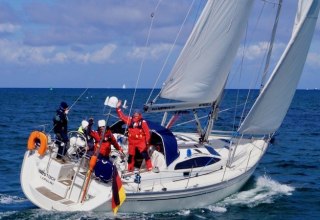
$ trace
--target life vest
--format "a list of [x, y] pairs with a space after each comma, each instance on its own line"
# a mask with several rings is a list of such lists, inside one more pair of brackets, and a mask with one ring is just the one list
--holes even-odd
[[[106, 131], [106, 132], [102, 140], [102, 142], [100, 148], [99, 153], [104, 156], [109, 156], [109, 154], [111, 150], [111, 148], [112, 140], [110, 131]], [[100, 141], [97, 141], [94, 146], [94, 151], [96, 151], [100, 143]], [[99, 132], [96, 133], [99, 135], [99, 138], [102, 134]]]
[[[111, 142], [112, 141], [110, 132], [108, 131], [106, 131], [105, 136], [103, 138], [102, 142]], [[99, 136], [101, 135], [100, 133]]]
[[129, 126], [129, 128], [137, 128], [142, 129], [142, 125], [143, 119], [141, 119], [137, 122], [134, 122], [132, 119], [131, 122]]
[[143, 119], [138, 120], [140, 121], [134, 122], [132, 119], [131, 122], [128, 128], [129, 132], [128, 133], [128, 137], [131, 139], [145, 139], [145, 134], [143, 129], [142, 128]]
[[30, 135], [28, 141], [28, 147], [27, 145], [28, 150], [34, 150], [36, 146], [37, 145], [39, 144], [38, 152], [40, 156], [43, 156], [45, 153], [47, 149], [48, 140], [46, 134], [42, 133], [44, 132], [37, 131], [33, 131]]

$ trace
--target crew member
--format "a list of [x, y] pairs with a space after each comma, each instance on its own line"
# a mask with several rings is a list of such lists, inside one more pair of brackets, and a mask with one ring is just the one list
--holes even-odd
[[150, 136], [150, 131], [146, 121], [142, 119], [142, 115], [137, 109], [134, 113], [132, 117], [127, 116], [122, 112], [120, 107], [121, 105], [121, 99], [117, 104], [117, 113], [119, 117], [124, 123], [128, 125], [128, 155], [129, 153], [128, 162], [128, 171], [132, 171], [134, 170], [135, 156], [136, 148], [140, 152], [143, 158], [145, 159], [147, 170], [152, 170], [152, 163], [149, 156], [147, 152], [147, 148], [149, 144]]
[[100, 141], [103, 135], [104, 129], [105, 131], [104, 136], [100, 147], [98, 159], [109, 159], [109, 155], [111, 151], [111, 144], [119, 151], [120, 151], [123, 156], [123, 150], [119, 144], [118, 144], [109, 127], [105, 128], [106, 126], [106, 121], [104, 120], [99, 120], [98, 123], [98, 131], [93, 131], [93, 129], [90, 133], [90, 136], [94, 138], [96, 143], [95, 148], [96, 149], [100, 143]]
[[56, 136], [56, 143], [58, 147], [57, 159], [61, 160], [64, 156], [66, 153], [66, 149], [68, 141], [68, 119], [67, 115], [69, 111], [68, 104], [65, 102], [61, 102], [59, 109], [56, 110], [56, 113], [53, 119], [53, 129]]
[[94, 154], [94, 139], [90, 136], [91, 130], [91, 128], [93, 124], [93, 118], [90, 118], [89, 121], [83, 120], [81, 123], [81, 125], [78, 130], [79, 133], [83, 134], [83, 135], [85, 138], [87, 143], [86, 154], [87, 155], [90, 157]]

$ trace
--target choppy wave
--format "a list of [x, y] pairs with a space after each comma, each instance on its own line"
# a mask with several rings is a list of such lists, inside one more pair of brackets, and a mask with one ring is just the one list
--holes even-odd
[[[320, 181], [318, 160], [320, 153], [320, 149], [318, 145], [318, 139], [320, 119], [319, 110], [319, 91], [300, 91], [296, 92], [292, 105], [279, 130], [275, 141], [261, 161], [255, 172], [256, 178], [251, 178], [243, 191], [233, 195], [218, 203], [199, 209], [194, 209], [162, 213], [144, 214], [146, 213], [126, 214], [118, 213], [116, 219], [241, 219], [255, 219], [266, 218], [265, 212], [275, 219], [278, 215], [285, 219], [318, 219], [320, 215], [319, 205], [320, 191]], [[58, 104], [63, 100], [70, 102], [78, 97], [84, 91], [80, 89], [55, 89], [53, 93], [47, 89], [0, 89], [0, 102], [6, 107], [0, 109], [1, 120], [0, 129], [5, 132], [0, 132], [0, 173], [7, 173], [0, 177], [0, 219], [114, 219], [113, 214], [103, 213], [79, 212], [73, 213], [51, 212], [41, 210], [24, 197], [19, 182], [21, 162], [25, 151], [25, 146], [30, 132], [34, 129], [39, 129], [38, 124], [50, 123], [46, 128], [49, 130], [51, 125], [51, 117]], [[83, 117], [90, 116], [97, 118], [103, 117], [100, 106], [105, 99], [106, 94], [116, 94], [123, 99], [131, 100], [133, 90], [105, 90], [97, 89], [91, 91], [87, 96], [94, 96], [89, 100], [82, 98], [70, 115], [70, 128], [77, 128]], [[214, 129], [230, 129], [234, 128], [228, 122], [233, 122], [234, 111], [227, 111], [220, 115]], [[239, 95], [239, 100], [247, 98], [247, 91], [230, 90], [227, 95], [230, 101], [222, 103], [221, 108], [226, 109], [233, 106], [235, 98]], [[136, 103], [144, 103], [149, 94], [149, 90], [138, 90]], [[146, 115], [147, 119], [157, 121], [162, 118], [158, 114]], [[184, 131], [194, 131], [192, 125], [178, 127]], [[272, 179], [262, 175], [266, 172]], [[136, 104], [133, 108], [139, 108]], [[289, 196], [294, 192], [294, 196]], [[295, 188], [290, 185], [294, 184]]]
[[[83, 212], [63, 212], [49, 211], [38, 209], [34, 209], [32, 210], [27, 210], [18, 212], [14, 211], [12, 211], [0, 212], [0, 219], [42, 219], [59, 220], [63, 219], [70, 220], [81, 220], [92, 219], [90, 220], [97, 219], [115, 219], [114, 215], [109, 213], [105, 213]], [[117, 219], [145, 219], [143, 218], [137, 218], [133, 217], [133, 218], [125, 216], [117, 216]]]
[[8, 218], [13, 215], [17, 213], [17, 211], [7, 211], [5, 212], [0, 212], [0, 219]]
[[6, 195], [4, 194], [0, 194], [0, 204], [11, 204], [24, 202], [29, 200], [25, 199], [27, 198], [23, 198], [16, 196]]
[[250, 207], [254, 207], [260, 204], [272, 203], [279, 197], [287, 195], [287, 196], [292, 195], [292, 193], [295, 189], [294, 187], [284, 184], [282, 184], [274, 180], [267, 176], [261, 176], [257, 178], [254, 188], [244, 191], [242, 191], [229, 197], [225, 199], [219, 203], [223, 206], [238, 205], [244, 205]]

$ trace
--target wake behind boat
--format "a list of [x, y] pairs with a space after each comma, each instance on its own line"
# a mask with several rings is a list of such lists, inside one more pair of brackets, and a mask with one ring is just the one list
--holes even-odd
[[[156, 99], [144, 106], [144, 110], [149, 113], [164, 112], [161, 124], [150, 122], [151, 136], [149, 152], [154, 169], [148, 172], [142, 159], [134, 172], [127, 172], [126, 162], [116, 150], [112, 151], [109, 161], [99, 162], [92, 167], [91, 159], [85, 155], [86, 139], [78, 132], [69, 132], [70, 146], [64, 160], [56, 160], [57, 150], [56, 141], [47, 133], [36, 131], [31, 133], [21, 169], [21, 183], [23, 191], [29, 200], [39, 207], [48, 210], [71, 211], [111, 211], [115, 200], [114, 192], [122, 189], [126, 198], [118, 212], [158, 212], [203, 207], [214, 203], [240, 190], [250, 177], [267, 149], [271, 139], [281, 124], [290, 105], [306, 59], [315, 27], [320, 5], [320, 0], [304, 0], [300, 1], [291, 38], [283, 54], [267, 82], [262, 88], [258, 97], [237, 131], [212, 131], [229, 73], [245, 29], [248, 16], [254, 0], [234, 1], [213, 1], [209, 0], [206, 5], [168, 78]], [[193, 113], [196, 123], [197, 133], [171, 132], [170, 128], [180, 114], [187, 111]], [[126, 128], [121, 121], [112, 125], [111, 129], [122, 148], [127, 152]], [[206, 126], [202, 128], [198, 115], [198, 110], [208, 110]], [[157, 103], [159, 98], [174, 100], [177, 102]], [[107, 99], [105, 104], [111, 108], [116, 106]], [[171, 113], [173, 118], [166, 121]]]

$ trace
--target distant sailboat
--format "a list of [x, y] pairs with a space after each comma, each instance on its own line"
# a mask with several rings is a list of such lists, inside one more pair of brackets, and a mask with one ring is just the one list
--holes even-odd
[[[144, 106], [145, 111], [152, 113], [164, 112], [161, 125], [149, 122], [152, 133], [150, 143], [151, 147], [150, 155], [154, 169], [153, 172], [147, 172], [142, 162], [135, 172], [127, 172], [118, 153], [114, 151], [111, 157], [122, 177], [116, 179], [126, 194], [126, 199], [118, 212], [158, 212], [205, 207], [223, 199], [240, 190], [252, 175], [266, 151], [274, 134], [279, 128], [286, 114], [291, 102], [304, 66], [315, 28], [320, 6], [320, 0], [299, 0], [293, 29], [289, 43], [256, 100], [237, 130], [229, 131], [212, 131], [213, 125], [218, 115], [219, 108], [228, 77], [246, 28], [247, 22], [254, 0], [208, 0], [192, 32], [157, 98]], [[86, 143], [81, 134], [70, 134], [70, 147], [63, 163], [54, 159], [57, 153], [57, 147], [48, 133], [33, 131], [30, 136], [21, 171], [21, 186], [27, 198], [37, 206], [47, 210], [72, 211], [111, 211], [112, 193], [120, 188], [95, 173], [89, 182], [86, 173], [93, 171], [84, 165], [85, 158], [76, 154], [80, 149], [85, 149]], [[176, 120], [178, 115], [187, 111], [194, 115], [196, 133], [182, 131], [173, 133], [168, 129]], [[120, 121], [111, 126], [122, 147], [126, 149], [126, 134]], [[207, 125], [202, 127], [197, 114], [198, 109], [207, 113]], [[105, 105], [115, 107], [118, 99], [112, 98], [106, 100]], [[162, 103], [158, 103], [159, 98], [163, 99]], [[116, 199], [120, 205], [120, 196]], [[172, 118], [167, 120], [170, 113]], [[116, 100], [110, 104], [109, 100]], [[168, 103], [167, 100], [176, 100]], [[107, 174], [111, 176], [112, 170]]]
[[122, 87], [122, 89], [126, 89], [126, 84], [123, 84]]

